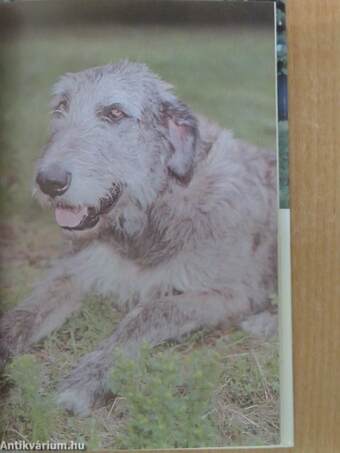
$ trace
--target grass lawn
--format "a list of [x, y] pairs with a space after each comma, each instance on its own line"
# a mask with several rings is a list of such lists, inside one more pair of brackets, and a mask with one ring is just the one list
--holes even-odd
[[[269, 30], [181, 29], [152, 27], [148, 28], [114, 28], [101, 30], [92, 29], [53, 30], [20, 34], [13, 39], [0, 41], [0, 69], [3, 73], [1, 100], [0, 137], [1, 160], [0, 197], [2, 213], [0, 227], [2, 278], [0, 293], [2, 308], [6, 310], [18, 303], [30, 292], [33, 282], [41, 277], [53, 258], [61, 254], [63, 247], [59, 232], [53, 221], [51, 213], [42, 211], [31, 199], [31, 190], [34, 162], [48, 134], [48, 97], [51, 84], [62, 74], [127, 58], [145, 62], [156, 72], [174, 85], [177, 94], [196, 110], [232, 130], [236, 135], [261, 146], [275, 148], [275, 111], [274, 92], [275, 88], [273, 36]], [[178, 350], [183, 357], [204, 346], [216, 350], [219, 354], [222, 370], [214, 395], [213, 416], [218, 429], [214, 446], [273, 444], [279, 442], [279, 399], [277, 339], [261, 341], [248, 337], [236, 330], [193, 335]], [[89, 297], [82, 311], [35, 348], [32, 353], [39, 366], [42, 398], [53, 394], [57, 380], [66, 373], [80, 356], [94, 348], [104, 338], [110, 334], [120, 315], [111, 308], [110, 301]], [[124, 408], [124, 398], [107, 401], [106, 405], [95, 410], [90, 418], [83, 419], [58, 412], [55, 416], [52, 430], [49, 435], [55, 440], [86, 440], [90, 445], [115, 448], [117, 433], [128, 417]], [[3, 439], [31, 439], [33, 427], [32, 416], [22, 407], [21, 394], [17, 386], [8, 387], [4, 384], [0, 411], [2, 415]]]

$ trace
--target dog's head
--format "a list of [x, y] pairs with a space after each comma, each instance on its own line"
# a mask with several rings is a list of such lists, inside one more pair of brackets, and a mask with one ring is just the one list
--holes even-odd
[[35, 196], [44, 204], [54, 207], [57, 222], [64, 230], [79, 231], [89, 230], [100, 224], [105, 225], [105, 220], [124, 199], [145, 210], [168, 185], [170, 181], [186, 185], [190, 179], [195, 155], [196, 142], [198, 133], [196, 120], [188, 108], [172, 93], [170, 85], [161, 80], [144, 65], [125, 61], [116, 64], [89, 69], [81, 72], [64, 75], [53, 87], [51, 136], [37, 165]]

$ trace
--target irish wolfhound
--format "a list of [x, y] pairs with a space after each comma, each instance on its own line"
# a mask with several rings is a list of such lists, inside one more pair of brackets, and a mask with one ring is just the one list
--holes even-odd
[[195, 330], [236, 323], [253, 330], [271, 331], [275, 322], [267, 310], [270, 297], [276, 287], [276, 161], [274, 152], [261, 150], [233, 138], [230, 133], [194, 115], [187, 106], [176, 98], [168, 84], [161, 80], [144, 65], [125, 61], [64, 76], [54, 85], [52, 102], [53, 114], [51, 136], [37, 165], [35, 195], [41, 203], [54, 209], [56, 222], [74, 242], [73, 252], [53, 266], [45, 280], [38, 283], [30, 297], [3, 317], [1, 324], [1, 349], [3, 358], [22, 352], [57, 328], [74, 312], [79, 309], [84, 295], [89, 292], [117, 298], [127, 309], [127, 313], [112, 335], [95, 351], [85, 356], [59, 386], [59, 404], [77, 413], [87, 414], [96, 399], [104, 394], [107, 371], [113, 366], [114, 349], [119, 347], [130, 356], [136, 355], [140, 344], [145, 340], [154, 346], [169, 340], [177, 340]]

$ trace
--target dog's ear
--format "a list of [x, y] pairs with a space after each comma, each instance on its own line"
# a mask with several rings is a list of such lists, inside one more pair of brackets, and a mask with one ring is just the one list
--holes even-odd
[[193, 168], [197, 138], [198, 138], [198, 128], [196, 119], [188, 107], [183, 103], [176, 100], [176, 102], [162, 104], [162, 114], [164, 122], [168, 132], [168, 139], [172, 149], [172, 155], [169, 160], [167, 165], [170, 172], [173, 175], [182, 183], [186, 184], [190, 181]]

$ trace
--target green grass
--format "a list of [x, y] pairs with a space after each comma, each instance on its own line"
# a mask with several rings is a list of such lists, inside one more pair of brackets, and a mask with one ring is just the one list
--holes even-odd
[[[31, 438], [32, 441], [46, 441], [50, 439], [51, 432], [57, 416], [57, 409], [53, 402], [53, 394], [49, 393], [44, 395], [42, 393], [42, 371], [36, 359], [33, 355], [25, 354], [14, 359], [12, 363], [7, 368], [8, 372], [7, 379], [16, 386], [16, 391], [13, 392], [12, 401], [13, 415], [21, 420], [25, 420], [30, 424]], [[6, 413], [8, 418], [9, 412]]]
[[[111, 387], [119, 396], [109, 399], [103, 407], [95, 409], [89, 419], [71, 416], [57, 409], [52, 400], [58, 379], [66, 373], [81, 354], [92, 350], [100, 339], [105, 338], [118, 318], [113, 317], [102, 324], [109, 311], [108, 301], [98, 312], [98, 301], [89, 300], [84, 307], [85, 316], [74, 317], [59, 331], [35, 348], [32, 354], [15, 360], [13, 369], [18, 370], [14, 376], [10, 364], [8, 374], [15, 383], [1, 404], [0, 423], [3, 438], [9, 441], [19, 437], [31, 440], [36, 432], [48, 433], [51, 440], [85, 442], [88, 446], [106, 448], [167, 447], [214, 446], [218, 447], [227, 446], [276, 444], [279, 440], [279, 393], [277, 340], [263, 342], [247, 336], [240, 332], [200, 332], [190, 337], [182, 344], [164, 346], [151, 355], [147, 353], [137, 364], [121, 358], [111, 377]], [[27, 391], [33, 381], [34, 390]]]
[[[151, 68], [173, 84], [178, 94], [194, 109], [234, 131], [235, 135], [259, 145], [273, 148], [275, 144], [275, 120], [273, 57], [273, 34], [265, 30], [184, 29], [152, 28], [113, 28], [99, 31], [95, 29], [51, 30], [46, 33], [23, 33], [10, 40], [0, 42], [2, 85], [0, 127], [1, 172], [0, 177], [0, 198], [2, 217], [0, 228], [2, 263], [2, 279], [0, 293], [3, 309], [7, 309], [23, 300], [30, 291], [34, 280], [42, 277], [51, 260], [62, 253], [63, 246], [51, 214], [40, 209], [30, 198], [34, 162], [48, 135], [48, 97], [51, 84], [65, 71], [75, 71], [125, 58], [146, 62]], [[28, 366], [36, 386], [33, 394], [25, 392], [25, 373], [20, 376], [20, 361], [11, 387], [4, 385], [1, 406], [3, 438], [7, 440], [23, 438], [32, 441], [33, 429], [44, 429], [36, 411], [36, 406], [54, 419], [48, 426], [49, 437], [55, 440], [85, 440], [90, 446], [117, 447], [122, 430], [129, 422], [126, 395], [107, 402], [86, 420], [53, 410], [49, 397], [54, 393], [57, 382], [80, 356], [94, 349], [99, 342], [110, 334], [121, 316], [112, 309], [110, 301], [89, 297], [81, 313], [73, 317], [60, 329], [34, 348]], [[278, 359], [276, 339], [266, 342], [250, 338], [239, 332], [196, 333], [182, 345], [169, 347], [176, 357], [185, 358], [205, 348], [217, 352], [222, 370], [212, 396], [215, 439], [214, 445], [256, 445], [277, 443], [279, 438], [279, 416]], [[22, 408], [22, 394], [26, 402]]]
[[156, 353], [146, 343], [142, 345], [140, 357], [136, 360], [129, 359], [117, 351], [115, 355], [115, 365], [109, 381], [112, 392], [123, 397], [126, 405], [127, 415], [125, 424], [119, 429], [117, 439], [117, 446], [128, 450], [142, 448], [146, 449], [155, 448], [187, 448], [208, 447], [216, 444], [219, 435], [216, 422], [214, 418], [214, 393], [218, 385], [218, 380], [222, 372], [217, 354], [213, 352], [211, 348], [202, 348], [186, 356], [170, 348]]

